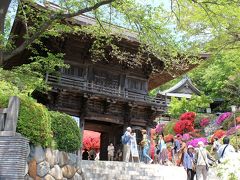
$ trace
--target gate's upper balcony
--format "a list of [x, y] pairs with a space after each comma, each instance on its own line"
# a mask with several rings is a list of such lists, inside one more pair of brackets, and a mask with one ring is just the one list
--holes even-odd
[[48, 75], [47, 78], [47, 82], [54, 88], [69, 89], [67, 90], [74, 91], [78, 91], [81, 93], [96, 94], [94, 95], [104, 96], [108, 98], [118, 99], [123, 101], [127, 101], [139, 103], [146, 103], [146, 105], [151, 105], [159, 107], [165, 107], [166, 105], [165, 101], [163, 99], [157, 98], [142, 94], [134, 92], [132, 92], [129, 90], [123, 89], [119, 87], [120, 88], [114, 88], [101, 85], [100, 85], [96, 82], [89, 82], [85, 79], [84, 79], [77, 77], [65, 75], [59, 76]]

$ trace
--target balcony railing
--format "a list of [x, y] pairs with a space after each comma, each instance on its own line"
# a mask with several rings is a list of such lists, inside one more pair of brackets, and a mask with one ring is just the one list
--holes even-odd
[[121, 98], [133, 101], [143, 102], [160, 106], [166, 106], [166, 104], [164, 100], [146, 95], [139, 94], [128, 90], [122, 90], [120, 87], [119, 89], [106, 87], [106, 86], [99, 85], [92, 83], [87, 82], [86, 80], [78, 77], [68, 76], [65, 75], [60, 77], [49, 75], [47, 77], [47, 82], [52, 85], [54, 86], [58, 86], [72, 88], [77, 89], [84, 92], [88, 92], [96, 94], [105, 95], [111, 97]]

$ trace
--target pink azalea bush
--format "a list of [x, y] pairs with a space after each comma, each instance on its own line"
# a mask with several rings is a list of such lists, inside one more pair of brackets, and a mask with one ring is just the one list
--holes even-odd
[[207, 138], [202, 137], [200, 138], [196, 138], [188, 142], [187, 145], [192, 145], [194, 147], [198, 147], [198, 142], [201, 141], [206, 145], [208, 144]]
[[201, 120], [200, 123], [201, 128], [202, 127], [207, 127], [205, 126], [209, 125], [210, 121], [208, 118], [205, 118]]
[[191, 137], [190, 134], [186, 133], [184, 135], [183, 133], [182, 139], [183, 141], [187, 141], [190, 140]]
[[230, 112], [226, 112], [224, 113], [223, 113], [217, 118], [216, 123], [217, 125], [221, 125], [223, 122], [224, 121], [229, 118], [232, 114]]
[[160, 124], [160, 123], [156, 125], [155, 130], [155, 131], [157, 134], [161, 134], [163, 131], [165, 124]]

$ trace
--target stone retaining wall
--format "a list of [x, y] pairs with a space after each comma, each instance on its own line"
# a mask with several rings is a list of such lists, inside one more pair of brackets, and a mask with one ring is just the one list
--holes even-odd
[[82, 170], [81, 169], [81, 163], [80, 159], [77, 155], [56, 150], [48, 149], [50, 148], [44, 149], [40, 146], [36, 147], [32, 146], [31, 145], [30, 152], [28, 159], [28, 171], [25, 177], [25, 180], [82, 180], [84, 179]]

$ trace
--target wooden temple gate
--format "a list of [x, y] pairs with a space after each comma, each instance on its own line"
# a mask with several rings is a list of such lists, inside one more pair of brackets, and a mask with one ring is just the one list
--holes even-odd
[[107, 145], [112, 141], [117, 148], [121, 145], [120, 138], [124, 130], [129, 126], [135, 126], [146, 129], [153, 126], [153, 121], [157, 115], [161, 114], [164, 110], [164, 101], [147, 96], [131, 93], [131, 95], [127, 95], [121, 91], [116, 92], [117, 90], [82, 81], [81, 82], [68, 80], [62, 81], [63, 77], [57, 78], [52, 76], [48, 76], [48, 81], [53, 87], [51, 91], [48, 95], [49, 101], [48, 107], [52, 109], [64, 112], [74, 116], [80, 117], [81, 125], [82, 130], [90, 130], [102, 133], [101, 134], [100, 157], [101, 160], [107, 160]]
[[[47, 106], [49, 109], [61, 111], [73, 116], [79, 117], [81, 121], [81, 128], [101, 132], [102, 136], [101, 147], [102, 150], [101, 159], [106, 159], [106, 151], [109, 141], [113, 141], [115, 146], [120, 143], [120, 139], [121, 135], [127, 126], [135, 126], [146, 129], [154, 126], [153, 120], [158, 116], [164, 112], [166, 105], [165, 101], [159, 98], [148, 96], [148, 90], [153, 88], [161, 82], [166, 82], [170, 75], [166, 74], [160, 78], [153, 76], [153, 69], [158, 69], [163, 71], [164, 67], [163, 62], [152, 55], [147, 55], [137, 62], [135, 58], [139, 50], [140, 45], [136, 38], [133, 34], [129, 33], [129, 35], [115, 42], [121, 51], [131, 54], [124, 62], [120, 62], [116, 56], [111, 56], [111, 50], [108, 46], [104, 50], [106, 59], [99, 61], [93, 59], [91, 50], [94, 40], [90, 35], [84, 34], [64, 34], [61, 38], [55, 37], [47, 39], [43, 39], [43, 43], [52, 53], [64, 53], [64, 62], [71, 67], [64, 69], [60, 69], [58, 76], [51, 74], [46, 74], [46, 80], [52, 88], [47, 95], [39, 92], [34, 93], [34, 97], [41, 103]], [[29, 63], [28, 59], [32, 55], [30, 51], [25, 51], [11, 60], [8, 68], [25, 63]], [[20, 31], [24, 33], [25, 29], [21, 22], [16, 22], [13, 28], [13, 32]], [[88, 20], [86, 23], [83, 15], [80, 23], [76, 19], [75, 25], [88, 24]], [[39, 52], [39, 54], [46, 55], [46, 52]]]

